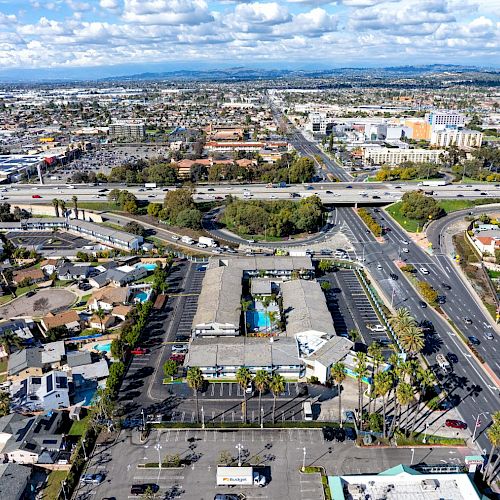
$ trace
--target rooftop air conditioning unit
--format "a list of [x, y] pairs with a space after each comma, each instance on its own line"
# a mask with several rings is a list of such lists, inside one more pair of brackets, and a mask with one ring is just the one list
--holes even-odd
[[435, 479], [426, 479], [421, 481], [421, 490], [424, 491], [434, 491], [438, 489], [439, 487], [439, 482]]

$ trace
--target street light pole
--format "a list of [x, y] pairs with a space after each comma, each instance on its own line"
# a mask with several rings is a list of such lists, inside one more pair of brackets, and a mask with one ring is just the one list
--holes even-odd
[[260, 426], [262, 430], [263, 428], [264, 412], [264, 408], [262, 406], [261, 411], [261, 422]]
[[483, 413], [479, 413], [475, 421], [474, 431], [473, 434], [472, 439], [472, 443], [476, 442], [475, 441], [476, 433], [477, 429], [481, 424], [481, 422], [479, 420], [480, 416], [484, 416], [489, 415], [489, 412], [481, 412]]
[[237, 446], [236, 444], [236, 448], [238, 451], [238, 467], [240, 467], [242, 466], [241, 457], [241, 452], [243, 448], [242, 444], [240, 443], [239, 442]]
[[147, 430], [146, 429], [145, 414], [144, 408], [142, 409], [141, 410], [142, 417], [143, 423], [143, 431]]
[[61, 488], [63, 493], [64, 499], [67, 500], [67, 497], [66, 493], [65, 488], [66, 481], [64, 480], [61, 484]]
[[83, 437], [82, 440], [82, 448], [84, 455], [85, 461], [88, 461], [88, 459], [85, 447], [86, 440]]
[[155, 448], [158, 452], [158, 462], [160, 471], [160, 473], [162, 468], [161, 457], [161, 451], [162, 447], [160, 443], [157, 443], [155, 446]]
[[204, 410], [203, 406], [201, 407], [202, 423], [202, 429], [205, 429], [205, 425]]
[[425, 424], [424, 438], [423, 436], [422, 443], [425, 444], [426, 442], [426, 438], [427, 430], [429, 426], [429, 424], [427, 421]]
[[414, 457], [415, 449], [413, 448], [411, 448], [412, 455], [411, 457], [411, 461], [410, 465], [413, 465]]

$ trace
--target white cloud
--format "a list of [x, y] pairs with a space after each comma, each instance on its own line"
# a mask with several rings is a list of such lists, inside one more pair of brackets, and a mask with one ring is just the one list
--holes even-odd
[[123, 17], [124, 21], [149, 25], [194, 25], [214, 20], [204, 0], [124, 0], [124, 6]]
[[100, 0], [99, 5], [101, 8], [109, 10], [118, 10], [120, 7], [120, 1], [118, 0]]

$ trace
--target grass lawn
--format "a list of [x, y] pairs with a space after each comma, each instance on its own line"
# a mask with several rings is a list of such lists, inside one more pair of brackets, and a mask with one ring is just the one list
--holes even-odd
[[88, 295], [84, 295], [81, 297], [79, 302], [83, 302], [87, 303], [90, 298], [93, 295], [91, 294], [86, 294]]
[[7, 358], [5, 358], [0, 360], [0, 373], [8, 371], [7, 370], [8, 362]]
[[154, 279], [154, 275], [152, 274], [150, 275], [145, 277], [138, 280], [134, 282], [135, 284], [148, 283], [152, 283]]
[[86, 429], [87, 424], [89, 417], [87, 414], [82, 420], [78, 421], [74, 421], [68, 433], [69, 435], [74, 436], [82, 436]]
[[7, 295], [0, 296], [0, 305], [2, 305], [12, 300], [13, 296], [10, 294], [5, 294]]
[[25, 286], [27, 287], [17, 288], [16, 290], [16, 294], [18, 297], [27, 293], [32, 290], [34, 290], [38, 287], [35, 285]]
[[80, 209], [95, 210], [100, 210], [104, 211], [111, 210], [118, 210], [119, 208], [115, 203], [106, 201], [87, 202], [83, 202], [79, 201], [78, 205]]
[[494, 279], [496, 278], [500, 278], [500, 271], [488, 270], [489, 277]]
[[123, 232], [124, 230], [123, 226], [120, 226], [120, 225], [108, 222], [104, 222], [100, 224], [102, 225], [113, 229], [118, 230]]
[[57, 498], [61, 488], [61, 484], [63, 480], [67, 477], [67, 471], [53, 471], [49, 474], [47, 484], [42, 493], [42, 500], [52, 500]]

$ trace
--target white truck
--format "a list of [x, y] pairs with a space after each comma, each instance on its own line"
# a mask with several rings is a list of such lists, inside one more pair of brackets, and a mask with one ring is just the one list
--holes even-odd
[[181, 238], [181, 242], [187, 244], [192, 245], [196, 242], [190, 237], [188, 236], [182, 236]]
[[451, 365], [443, 354], [437, 354], [436, 357], [436, 361], [441, 370], [445, 373], [448, 373], [452, 371], [451, 369]]
[[266, 478], [252, 467], [239, 467], [217, 466], [217, 486], [266, 486]]
[[157, 184], [155, 183], [145, 183], [144, 186], [146, 188], [157, 188]]
[[210, 237], [200, 236], [198, 240], [199, 243], [202, 244], [206, 245], [208, 247], [214, 247], [214, 248], [218, 246], [218, 244], [214, 239]]
[[450, 183], [445, 180], [427, 180], [419, 183], [418, 185], [424, 186], [435, 187], [441, 186], [445, 186], [449, 184]]

